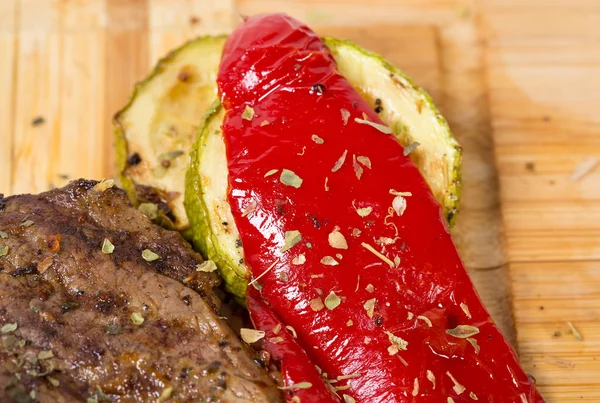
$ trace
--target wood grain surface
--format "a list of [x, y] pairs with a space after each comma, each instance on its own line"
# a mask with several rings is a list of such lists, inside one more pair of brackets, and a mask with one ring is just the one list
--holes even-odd
[[462, 211], [453, 235], [483, 299], [506, 335], [515, 342], [526, 370], [534, 375], [548, 402], [600, 401], [600, 168], [596, 167], [576, 181], [571, 175], [586, 159], [600, 157], [600, 2], [593, 0], [267, 0], [0, 0], [0, 194], [39, 192], [78, 177], [99, 178], [114, 176], [115, 166], [111, 120], [114, 113], [126, 103], [134, 83], [143, 78], [158, 59], [185, 40], [201, 34], [229, 32], [244, 15], [282, 11], [304, 20], [321, 34], [347, 38], [384, 55], [415, 78], [432, 94], [464, 148], [464, 195]]

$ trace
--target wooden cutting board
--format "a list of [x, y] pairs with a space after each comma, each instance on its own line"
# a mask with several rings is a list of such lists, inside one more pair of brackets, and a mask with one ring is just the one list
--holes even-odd
[[78, 177], [101, 178], [115, 175], [111, 117], [126, 102], [134, 82], [144, 77], [157, 59], [182, 42], [199, 34], [229, 32], [243, 15], [282, 10], [303, 20], [322, 34], [348, 38], [382, 54], [409, 73], [433, 95], [464, 148], [464, 196], [461, 214], [453, 235], [485, 303], [510, 340], [518, 347], [524, 367], [537, 378], [539, 387], [549, 402], [600, 401], [600, 169], [593, 169], [577, 181], [571, 174], [590, 158], [600, 156], [600, 2], [592, 0], [489, 0], [485, 1], [431, 0], [222, 0], [0, 0], [0, 193], [40, 192]]

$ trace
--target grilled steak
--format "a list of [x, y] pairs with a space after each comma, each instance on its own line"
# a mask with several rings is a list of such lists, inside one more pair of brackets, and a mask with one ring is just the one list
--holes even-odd
[[0, 402], [136, 401], [278, 402], [281, 398], [275, 384], [253, 354], [218, 316], [219, 301], [212, 289], [220, 282], [215, 273], [196, 270], [201, 259], [178, 234], [153, 225], [145, 215], [133, 208], [122, 190], [92, 181], [78, 180], [63, 188], [36, 195], [21, 195], [0, 199], [0, 355]]

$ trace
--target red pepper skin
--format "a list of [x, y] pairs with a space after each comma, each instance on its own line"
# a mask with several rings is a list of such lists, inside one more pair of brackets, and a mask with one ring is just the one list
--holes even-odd
[[[369, 106], [336, 70], [335, 62], [326, 47], [308, 27], [281, 14], [251, 17], [227, 40], [217, 81], [222, 101], [227, 113], [222, 127], [227, 148], [230, 187], [229, 200], [244, 248], [246, 261], [254, 278], [260, 276], [261, 296], [280, 320], [296, 329], [299, 344], [330, 379], [350, 375], [355, 377], [338, 381], [334, 386], [350, 386], [342, 392], [361, 402], [470, 402], [476, 399], [486, 402], [544, 402], [534, 386], [520, 367], [513, 349], [500, 333], [481, 302], [458, 255], [441, 212], [424, 179], [393, 136], [354, 120], [365, 117], [372, 122], [382, 123]], [[310, 302], [333, 292], [342, 299], [335, 309], [312, 310]], [[404, 213], [387, 215], [395, 197], [389, 191], [411, 192]], [[474, 326], [479, 333], [469, 338], [477, 343], [477, 349], [467, 340], [446, 333], [460, 325]], [[347, 242], [347, 249], [334, 249], [327, 238], [337, 226]], [[283, 168], [292, 171], [303, 180], [298, 188], [286, 185], [279, 178]], [[303, 240], [283, 253], [285, 232], [298, 230]], [[353, 156], [367, 156], [371, 162], [358, 180], [353, 164]], [[390, 260], [399, 257], [402, 263], [390, 265], [364, 247], [369, 245]], [[338, 171], [331, 169], [347, 149], [346, 160]], [[373, 212], [362, 218], [354, 208], [371, 207]], [[294, 266], [292, 259], [304, 253], [306, 263]], [[335, 266], [320, 263], [326, 255], [336, 260]], [[257, 209], [246, 216], [244, 211], [253, 200]], [[365, 303], [375, 298], [373, 312], [366, 312]], [[241, 118], [247, 107], [252, 107], [252, 118]], [[310, 139], [314, 133], [324, 140], [321, 145]], [[394, 241], [383, 245], [381, 237]], [[346, 121], [342, 108], [351, 114]], [[278, 174], [265, 177], [274, 168]], [[351, 236], [355, 227], [361, 235]]]
[[[248, 287], [246, 300], [251, 319], [256, 329], [266, 331], [262, 342], [263, 348], [269, 352], [274, 360], [279, 364], [285, 386], [298, 384], [302, 382], [310, 382], [312, 387], [305, 389], [290, 389], [285, 391], [288, 402], [292, 402], [295, 395], [304, 403], [314, 402], [331, 403], [339, 403], [340, 401], [325, 384], [323, 379], [319, 374], [315, 366], [302, 348], [298, 344], [290, 332], [262, 300], [258, 291], [252, 287]], [[273, 332], [274, 328], [277, 333]]]

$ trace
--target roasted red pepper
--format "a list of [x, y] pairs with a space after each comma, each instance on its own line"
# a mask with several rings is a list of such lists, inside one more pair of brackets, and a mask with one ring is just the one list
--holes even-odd
[[[512, 348], [497, 329], [482, 304], [455, 249], [440, 209], [422, 176], [371, 108], [336, 70], [336, 64], [324, 44], [307, 26], [280, 14], [251, 17], [227, 40], [218, 77], [220, 95], [227, 114], [222, 126], [227, 148], [230, 188], [229, 199], [244, 248], [245, 257], [262, 299], [283, 324], [295, 328], [298, 343], [340, 394], [361, 402], [451, 401], [538, 402], [544, 401], [520, 366]], [[250, 295], [249, 309], [258, 326], [265, 329], [255, 311], [254, 296]], [[251, 214], [243, 214], [250, 204], [257, 206]], [[287, 379], [295, 384], [303, 379]]]
[[333, 388], [326, 386], [317, 369], [305, 352], [295, 339], [295, 329], [285, 326], [264, 303], [258, 291], [251, 286], [247, 292], [246, 300], [251, 319], [257, 329], [265, 331], [265, 335], [261, 345], [270, 353], [272, 358], [279, 363], [285, 388], [285, 394], [289, 402], [318, 402], [327, 403], [339, 401], [332, 392]]

